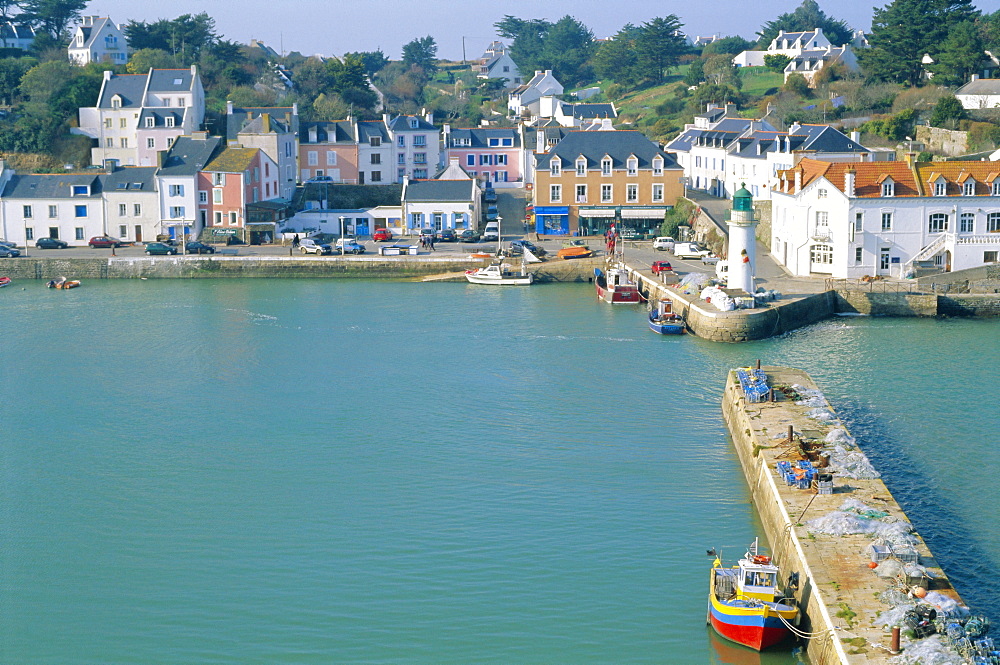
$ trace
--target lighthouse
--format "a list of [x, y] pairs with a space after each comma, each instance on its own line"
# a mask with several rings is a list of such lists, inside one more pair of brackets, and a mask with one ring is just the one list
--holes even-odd
[[733, 196], [733, 204], [728, 224], [729, 233], [728, 246], [728, 267], [727, 288], [731, 289], [740, 288], [750, 294], [755, 293], [755, 270], [756, 264], [755, 245], [757, 221], [753, 209], [753, 196], [743, 185]]

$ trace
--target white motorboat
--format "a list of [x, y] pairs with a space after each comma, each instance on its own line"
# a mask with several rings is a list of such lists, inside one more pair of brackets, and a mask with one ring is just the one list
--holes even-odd
[[523, 269], [516, 272], [512, 270], [510, 266], [499, 262], [495, 262], [488, 266], [473, 270], [466, 271], [465, 276], [470, 283], [481, 284], [525, 286], [531, 285], [533, 281], [533, 274]]

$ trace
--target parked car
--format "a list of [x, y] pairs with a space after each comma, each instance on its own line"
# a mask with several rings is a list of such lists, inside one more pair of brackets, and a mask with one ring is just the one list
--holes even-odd
[[92, 248], [115, 248], [123, 246], [125, 243], [119, 239], [106, 236], [98, 236], [92, 238], [88, 241], [88, 245]]
[[333, 253], [333, 249], [331, 245], [324, 243], [317, 243], [314, 239], [308, 238], [300, 239], [300, 251], [304, 254], [329, 255]]
[[186, 243], [185, 248], [186, 253], [191, 254], [214, 254], [216, 250], [211, 246], [202, 242], [196, 241]]
[[374, 231], [372, 237], [373, 241], [380, 242], [393, 240], [393, 234], [388, 229], [384, 228], [379, 228]]
[[651, 266], [652, 273], [655, 275], [665, 272], [669, 272], [673, 270], [671, 263], [668, 261], [654, 261]]
[[487, 222], [482, 235], [482, 241], [495, 241], [500, 238], [499, 223], [496, 221]]
[[9, 247], [5, 245], [0, 245], [0, 258], [11, 258], [18, 257], [21, 255], [19, 250], [13, 247]]
[[149, 242], [145, 248], [145, 254], [150, 255], [176, 255], [178, 252], [177, 248], [171, 246], [160, 242]]
[[338, 241], [335, 253], [354, 254], [362, 254], [366, 251], [364, 246], [350, 239], [349, 241], [343, 242]]
[[444, 229], [438, 233], [438, 240], [442, 242], [457, 242], [457, 235], [454, 230], [450, 229]]
[[489, 222], [497, 221], [499, 215], [497, 205], [488, 205], [485, 215], [485, 219]]
[[655, 238], [652, 245], [654, 250], [663, 251], [673, 251], [675, 244], [674, 238], [667, 236], [663, 237], [659, 237]]
[[483, 193], [483, 200], [488, 203], [495, 203], [497, 200], [497, 193], [495, 189], [488, 183], [487, 184]]
[[718, 264], [721, 258], [711, 253], [707, 253], [702, 255], [701, 260], [703, 264], [709, 265], [714, 264]]
[[433, 238], [436, 242], [438, 238], [437, 233], [433, 229], [429, 228], [422, 228], [419, 233], [419, 237], [422, 239], [426, 239], [428, 240]]
[[60, 249], [67, 248], [69, 244], [64, 241], [54, 238], [45, 237], [43, 238], [39, 238], [36, 242], [36, 247], [40, 249]]
[[333, 182], [333, 178], [330, 176], [322, 175], [320, 176], [316, 176], [307, 180], [306, 182], [311, 183], [318, 183]]
[[517, 254], [522, 253], [522, 248], [526, 248], [537, 257], [545, 256], [548, 252], [543, 248], [538, 246], [526, 240], [513, 240], [510, 245], [512, 250], [515, 250]]
[[467, 229], [458, 234], [458, 241], [464, 243], [479, 243], [481, 236], [479, 232], [472, 229]]
[[17, 248], [17, 244], [13, 242], [7, 241], [0, 241], [0, 246], [2, 246], [12, 248]]

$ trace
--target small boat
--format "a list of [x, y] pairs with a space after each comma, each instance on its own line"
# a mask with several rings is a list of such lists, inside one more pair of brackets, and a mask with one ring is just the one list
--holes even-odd
[[585, 246], [571, 246], [560, 249], [556, 254], [557, 258], [568, 259], [590, 258], [595, 255], [594, 251]]
[[82, 284], [79, 280], [65, 280], [61, 285], [56, 287], [57, 288], [66, 289], [70, 289], [78, 287]]
[[7, 286], [12, 283], [12, 282], [11, 278], [4, 276], [5, 277], [0, 277], [0, 288], [6, 287]]
[[671, 300], [664, 298], [659, 301], [658, 305], [649, 312], [649, 325], [650, 329], [659, 334], [667, 335], [674, 334], [683, 334], [685, 331], [685, 323], [683, 317], [673, 312]]
[[609, 268], [606, 272], [598, 268], [594, 268], [596, 290], [598, 298], [610, 304], [637, 304], [645, 301], [639, 290], [638, 285], [632, 278], [627, 268], [622, 265]]
[[736, 567], [724, 568], [720, 558], [716, 558], [712, 566], [710, 585], [708, 619], [715, 631], [725, 638], [759, 651], [779, 643], [789, 635], [799, 612], [797, 606], [786, 603], [795, 601], [778, 590], [779, 568], [769, 556], [759, 554], [756, 539]]
[[58, 288], [56, 289], [62, 288], [62, 284], [66, 283], [66, 277], [58, 277], [47, 282], [46, 286], [49, 288]]
[[498, 262], [495, 262], [488, 266], [473, 270], [468, 270], [464, 273], [469, 283], [480, 284], [524, 286], [532, 285], [534, 275], [523, 268], [518, 272], [511, 270], [509, 265]]

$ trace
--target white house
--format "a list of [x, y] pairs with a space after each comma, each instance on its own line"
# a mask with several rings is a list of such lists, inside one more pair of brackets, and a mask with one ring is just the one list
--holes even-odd
[[33, 45], [36, 34], [34, 28], [29, 25], [22, 23], [18, 23], [8, 20], [0, 22], [0, 47], [7, 48], [13, 48], [26, 51]]
[[1000, 107], [1000, 79], [982, 79], [977, 75], [973, 75], [972, 80], [956, 90], [955, 95], [965, 109], [986, 109]]
[[511, 91], [508, 102], [508, 108], [511, 115], [519, 116], [528, 105], [544, 96], [554, 96], [563, 95], [564, 87], [552, 74], [551, 70], [543, 71], [536, 71], [533, 77], [526, 83]]
[[139, 75], [118, 75], [106, 70], [96, 107], [79, 108], [79, 127], [71, 131], [94, 138], [97, 144], [91, 149], [91, 162], [102, 166], [109, 159], [123, 165], [156, 166], [158, 152], [169, 149], [175, 138], [199, 130], [205, 115], [204, 90], [195, 64], [188, 69], [150, 69], [148, 73]]
[[825, 35], [820, 27], [811, 31], [799, 32], [786, 32], [782, 30], [772, 41], [765, 51], [748, 50], [740, 53], [733, 58], [734, 65], [744, 67], [765, 65], [764, 59], [765, 55], [784, 55], [794, 59], [805, 51], [823, 50], [833, 45]]
[[83, 66], [91, 62], [106, 62], [116, 65], [123, 65], [127, 62], [129, 55], [129, 49], [127, 40], [123, 32], [110, 18], [94, 16], [83, 16], [81, 24], [77, 26], [68, 47], [68, 55], [70, 62]]
[[395, 178], [390, 182], [402, 182], [405, 177], [416, 179], [425, 179], [436, 173], [441, 164], [441, 134], [439, 129], [433, 125], [433, 114], [426, 114], [423, 118], [411, 115], [403, 115], [393, 118], [387, 114], [383, 114], [383, 121], [395, 154], [394, 164]]
[[207, 221], [199, 217], [199, 173], [221, 149], [222, 141], [220, 137], [208, 136], [207, 132], [200, 131], [188, 136], [179, 137], [168, 152], [160, 154], [160, 167], [157, 172], [158, 210], [161, 233], [178, 238], [180, 229], [190, 235], [199, 236]]
[[840, 47], [830, 46], [820, 49], [804, 50], [794, 57], [786, 66], [784, 70], [784, 80], [786, 81], [791, 74], [801, 74], [812, 87], [816, 76], [823, 68], [836, 64], [842, 64], [848, 71], [853, 72], [858, 70], [857, 58], [849, 44]]
[[477, 229], [481, 211], [481, 190], [477, 179], [414, 181], [404, 177], [402, 195], [402, 215], [406, 233], [418, 233], [420, 229], [430, 228], [436, 231], [447, 229], [458, 231], [469, 229]]
[[794, 275], [828, 275], [839, 278], [858, 278], [866, 275], [911, 276], [915, 265], [924, 262], [947, 271], [964, 269], [998, 261], [1000, 254], [1000, 169], [991, 161], [915, 163], [911, 161], [836, 163], [803, 158], [795, 168], [782, 172], [780, 189], [772, 193], [772, 255]]
[[510, 56], [504, 44], [498, 41], [494, 41], [489, 45], [479, 61], [476, 70], [477, 78], [486, 79], [506, 79], [504, 88], [511, 89], [519, 87], [523, 82], [521, 74], [516, 64]]

